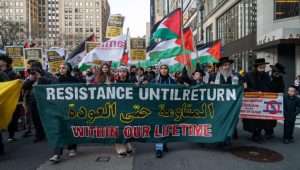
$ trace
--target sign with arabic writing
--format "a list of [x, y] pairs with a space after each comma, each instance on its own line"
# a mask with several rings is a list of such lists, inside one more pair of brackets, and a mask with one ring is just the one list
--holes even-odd
[[253, 92], [246, 92], [243, 101], [241, 110], [240, 117], [246, 119], [253, 119], [272, 120], [284, 120], [283, 107], [283, 94], [279, 93]]
[[176, 85], [165, 86], [161, 85], [153, 85], [139, 86], [127, 84], [119, 84], [98, 86], [78, 85], [71, 84], [63, 85], [50, 85], [36, 86], [34, 95], [37, 99], [39, 112], [50, 144], [54, 146], [61, 146], [72, 143], [90, 143], [94, 142], [99, 143], [122, 143], [131, 141], [146, 142], [168, 142], [183, 141], [192, 142], [211, 143], [224, 141], [227, 137], [232, 135], [234, 127], [238, 122], [243, 93], [242, 87], [229, 85], [221, 86], [216, 85], [187, 87]]

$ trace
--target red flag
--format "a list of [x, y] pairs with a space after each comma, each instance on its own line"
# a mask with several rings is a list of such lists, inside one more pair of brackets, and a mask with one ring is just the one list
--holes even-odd
[[88, 41], [94, 42], [98, 41], [96, 39], [96, 35], [94, 34], [92, 34], [92, 36], [88, 38]]
[[221, 41], [217, 41], [209, 50], [208, 48], [208, 53], [209, 53], [213, 56], [218, 60], [222, 57], [221, 54], [221, 50], [222, 44], [221, 46]]
[[125, 52], [122, 57], [121, 59], [121, 63], [125, 65], [128, 65], [129, 57], [127, 52]]
[[[195, 51], [193, 41], [193, 34], [191, 29], [190, 27], [188, 28], [183, 30], [184, 46], [184, 50], [187, 50], [192, 52]], [[191, 60], [191, 56], [189, 55], [179, 55], [181, 56], [177, 56], [176, 59], [178, 62], [191, 68], [192, 64]]]
[[28, 41], [26, 41], [23, 48], [30, 48], [30, 45]]

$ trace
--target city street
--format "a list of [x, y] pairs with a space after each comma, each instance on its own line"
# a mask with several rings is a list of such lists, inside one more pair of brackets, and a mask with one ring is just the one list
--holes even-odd
[[[162, 159], [155, 158], [154, 151], [154, 144], [135, 143], [136, 152], [133, 156], [125, 158], [119, 158], [111, 147], [98, 145], [87, 145], [79, 147], [78, 156], [72, 159], [65, 157], [63, 162], [54, 165], [47, 161], [52, 152], [48, 147], [46, 142], [35, 144], [32, 143], [32, 139], [19, 139], [13, 143], [5, 144], [7, 148], [7, 155], [0, 158], [0, 170], [32, 170], [36, 169], [41, 170], [58, 170], [62, 169], [67, 170], [81, 169], [90, 170], [96, 169], [113, 170], [173, 170], [199, 170], [203, 169], [208, 170], [269, 170], [300, 170], [299, 154], [300, 140], [300, 128], [296, 129], [295, 137], [296, 141], [294, 144], [284, 145], [281, 140], [282, 125], [278, 125], [276, 129], [276, 138], [261, 144], [254, 143], [248, 139], [248, 134], [240, 130], [240, 139], [234, 142], [234, 146], [255, 146], [269, 149], [280, 153], [284, 158], [282, 161], [273, 163], [263, 163], [246, 160], [237, 157], [227, 151], [217, 149], [212, 146], [202, 146], [201, 144], [189, 143], [173, 143], [169, 145], [169, 153], [165, 154]], [[99, 156], [100, 160], [96, 161]]]

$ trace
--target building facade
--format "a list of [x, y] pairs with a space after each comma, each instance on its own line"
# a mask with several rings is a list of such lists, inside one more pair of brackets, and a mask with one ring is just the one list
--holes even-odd
[[38, 35], [36, 31], [34, 30], [38, 30], [38, 2], [35, 0], [1, 0], [0, 3], [0, 22], [5, 22], [5, 21], [9, 22], [16, 23], [20, 30], [23, 30], [17, 33], [20, 34], [16, 43], [18, 44], [25, 43], [23, 42], [30, 39], [32, 40], [36, 39]]
[[95, 34], [97, 41], [103, 41], [105, 37], [106, 27], [110, 13], [110, 8], [107, 0], [91, 0], [87, 1], [75, 0], [64, 0], [64, 2], [60, 1], [60, 9], [59, 11], [60, 15], [59, 20], [61, 33], [64, 40], [64, 46], [69, 49], [70, 49], [79, 44], [83, 40], [90, 35]]
[[272, 64], [278, 62], [286, 66], [286, 72], [285, 81], [291, 84], [295, 78], [296, 75], [300, 75], [300, 0], [261, 0], [257, 0], [257, 39], [256, 43], [257, 45], [256, 50], [257, 57], [263, 57]]
[[80, 0], [1, 0], [0, 5], [0, 20], [14, 21], [24, 24], [24, 35], [20, 39], [21, 44], [28, 39], [35, 43], [40, 47], [48, 48], [51, 47], [65, 47], [68, 49], [72, 49], [83, 40], [94, 33], [98, 41], [103, 41], [105, 34], [107, 22], [110, 14], [110, 8], [107, 0], [88, 0], [84, 1]]

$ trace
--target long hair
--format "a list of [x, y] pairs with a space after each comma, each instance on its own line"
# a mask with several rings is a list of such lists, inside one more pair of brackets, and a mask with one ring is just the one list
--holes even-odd
[[[112, 80], [112, 76], [113, 78], [111, 71], [110, 65], [106, 63], [105, 63], [103, 64], [102, 64], [95, 77], [95, 82], [97, 83], [101, 83], [99, 84], [105, 83], [105, 82], [108, 78], [111, 82]], [[104, 66], [107, 66], [108, 68], [108, 72], [106, 73], [105, 74], [102, 70]]]

